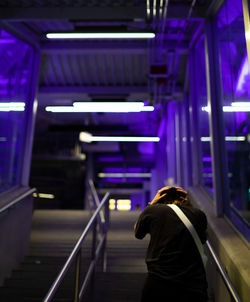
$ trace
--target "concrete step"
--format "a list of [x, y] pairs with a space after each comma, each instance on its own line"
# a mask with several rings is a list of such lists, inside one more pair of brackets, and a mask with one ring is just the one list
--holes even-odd
[[[76, 211], [36, 210], [33, 217], [33, 221], [29, 256], [25, 258], [19, 268], [13, 271], [12, 276], [6, 280], [4, 285], [0, 290], [0, 302], [38, 302], [42, 301], [65, 262], [78, 238], [89, 218], [89, 214], [83, 211]], [[111, 219], [110, 230], [107, 240], [107, 273], [101, 273], [100, 260], [97, 266], [95, 281], [95, 302], [135, 302], [140, 300], [140, 295], [146, 273], [145, 256], [148, 242], [136, 240], [133, 233], [133, 225], [140, 213], [111, 213]], [[66, 275], [62, 285], [52, 302], [67, 302], [72, 301], [73, 293], [73, 287], [75, 266], [74, 264]], [[86, 270], [90, 262], [92, 233], [90, 233], [83, 245], [81, 257], [81, 276]], [[82, 302], [89, 302], [89, 289], [88, 291]]]

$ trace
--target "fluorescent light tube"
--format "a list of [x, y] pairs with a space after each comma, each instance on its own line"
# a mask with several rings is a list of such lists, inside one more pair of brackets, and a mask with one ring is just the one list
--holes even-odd
[[80, 141], [90, 143], [92, 142], [92, 135], [90, 133], [86, 132], [80, 132], [79, 139]]
[[129, 211], [131, 208], [131, 200], [129, 199], [118, 199], [117, 202], [117, 210], [124, 211]]
[[120, 142], [159, 142], [160, 140], [160, 138], [158, 137], [129, 137], [107, 136], [92, 136], [92, 141], [104, 141], [115, 142], [113, 141]]
[[25, 103], [23, 102], [0, 102], [0, 107], [17, 107], [15, 106], [21, 107], [19, 106], [24, 107], [25, 105]]
[[250, 107], [250, 102], [233, 102], [230, 104], [234, 107], [248, 107], [246, 108]]
[[233, 105], [235, 106], [223, 106], [223, 111], [226, 112], [250, 112], [250, 106], [237, 106]]
[[73, 107], [80, 109], [87, 112], [136, 112], [140, 112], [144, 106], [144, 102], [73, 102]]
[[142, 110], [140, 111], [154, 111], [154, 107], [152, 106], [146, 106], [142, 107]]
[[146, 32], [142, 33], [138, 32], [139, 33], [47, 33], [46, 36], [49, 39], [150, 39], [155, 38], [155, 34], [151, 32]]
[[159, 142], [161, 138], [157, 137], [132, 137], [120, 136], [122, 137], [116, 136], [92, 136], [91, 134], [87, 134], [86, 136], [86, 132], [80, 132], [79, 139], [82, 142], [88, 142], [86, 143], [95, 142], [93, 141], [98, 142], [121, 142]]
[[74, 101], [73, 106], [48, 106], [44, 109], [47, 111], [57, 113], [78, 112], [118, 112], [116, 113], [122, 112], [120, 113], [126, 112], [124, 113], [131, 112], [152, 111], [153, 111], [155, 107], [151, 106], [144, 106], [144, 102], [75, 102]]
[[[238, 103], [232, 103], [232, 106], [223, 106], [223, 112], [250, 112], [250, 105], [247, 105], [242, 103], [238, 105], [236, 104]], [[204, 107], [202, 107], [202, 111], [210, 112], [209, 111], [208, 106]]]
[[[225, 141], [244, 141], [247, 139], [243, 136], [226, 136], [225, 139]], [[201, 137], [201, 141], [204, 142], [209, 142], [211, 141], [211, 137]]]
[[1, 112], [6, 111], [4, 112], [13, 111], [24, 111], [25, 109], [25, 103], [23, 102], [5, 102], [1, 103], [0, 101], [0, 110]]
[[147, 178], [151, 177], [151, 173], [98, 173], [98, 177], [103, 178]]
[[36, 194], [38, 193], [33, 193], [33, 197], [36, 197], [48, 199], [54, 199], [55, 197], [55, 195], [51, 194], [44, 193], [40, 193]]

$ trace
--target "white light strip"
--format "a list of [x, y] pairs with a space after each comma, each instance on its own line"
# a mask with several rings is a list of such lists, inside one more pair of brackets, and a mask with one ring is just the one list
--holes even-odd
[[132, 108], [141, 108], [145, 105], [144, 104], [143, 102], [73, 102], [73, 106], [79, 108], [83, 108], [87, 109], [91, 108], [97, 109], [101, 107], [109, 107], [118, 106]]
[[2, 102], [4, 103], [0, 102], [0, 107], [21, 107], [19, 106], [24, 107], [25, 105], [25, 103], [23, 102]]
[[68, 113], [101, 112], [107, 112], [113, 113], [111, 112], [120, 113], [136, 112], [149, 111], [154, 111], [154, 107], [152, 106], [144, 106], [144, 102], [101, 102], [97, 103], [87, 102], [85, 103], [75, 102], [74, 101], [73, 106], [49, 106], [45, 107], [45, 110], [49, 112], [60, 113]]
[[146, 106], [142, 107], [141, 111], [154, 111], [154, 107], [152, 106]]
[[232, 102], [231, 105], [235, 107], [248, 107], [246, 108], [250, 107], [250, 101], [246, 102]]
[[103, 178], [110, 178], [108, 177], [113, 178], [149, 178], [151, 177], [151, 173], [100, 173], [99, 172], [98, 177]]
[[[232, 102], [232, 106], [223, 106], [223, 112], [250, 112], [250, 105], [247, 105], [242, 103], [238, 105], [237, 103], [234, 103], [234, 106]], [[204, 106], [206, 107], [202, 107], [202, 111], [210, 112], [209, 111], [208, 106]]]
[[241, 106], [223, 106], [223, 111], [226, 112], [250, 112], [250, 106], [243, 106], [245, 107]]
[[80, 132], [79, 136], [79, 140], [82, 142], [88, 142], [86, 143], [95, 142], [105, 142], [103, 141], [110, 142], [159, 142], [161, 138], [157, 137], [131, 137], [121, 136], [123, 137], [117, 136], [92, 136], [91, 134], [84, 132]]
[[91, 143], [92, 141], [92, 135], [90, 133], [86, 132], [80, 132], [79, 139], [81, 142]]
[[[247, 139], [243, 136], [226, 136], [225, 139], [227, 141], [244, 141]], [[201, 137], [201, 141], [204, 142], [209, 142], [211, 141], [211, 137]]]
[[247, 139], [243, 136], [226, 136], [225, 139], [227, 141], [244, 141]]
[[117, 210], [124, 211], [122, 210], [126, 211], [129, 211], [131, 208], [131, 200], [129, 199], [118, 199], [117, 202]]
[[51, 194], [44, 193], [40, 193], [36, 194], [38, 193], [33, 193], [33, 197], [36, 197], [48, 199], [54, 199], [55, 197], [55, 195]]
[[111, 141], [124, 142], [159, 142], [160, 140], [160, 138], [158, 137], [121, 137], [101, 136], [92, 136], [92, 141], [108, 141], [113, 142]]
[[148, 32], [144, 33], [47, 33], [46, 36], [49, 39], [150, 39], [155, 38], [155, 34], [151, 32]]
[[0, 101], [0, 110], [1, 112], [18, 111], [24, 111], [25, 109], [25, 103], [23, 102], [5, 102], [1, 103]]

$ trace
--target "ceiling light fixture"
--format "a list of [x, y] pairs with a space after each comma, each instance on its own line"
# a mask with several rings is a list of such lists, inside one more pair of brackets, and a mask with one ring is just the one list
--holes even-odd
[[103, 178], [149, 178], [151, 177], [151, 173], [98, 173], [98, 177]]
[[63, 112], [97, 112], [115, 112], [120, 113], [149, 111], [154, 111], [154, 107], [152, 106], [144, 106], [144, 102], [75, 102], [74, 101], [73, 106], [47, 106], [45, 109], [46, 111], [58, 113]]
[[109, 32], [111, 33], [47, 33], [46, 36], [49, 39], [150, 39], [155, 38], [155, 34], [151, 32], [130, 32], [132, 33], [126, 32], [115, 33]]
[[[225, 139], [225, 141], [244, 141], [247, 139], [243, 136], [226, 136]], [[211, 141], [211, 137], [201, 137], [201, 141], [204, 142], [209, 142]]]
[[0, 101], [0, 109], [1, 113], [3, 111], [9, 112], [7, 111], [24, 111], [25, 109], [25, 103], [23, 102], [5, 102], [1, 103]]
[[245, 107], [249, 108], [250, 106], [250, 101], [246, 102], [233, 102], [230, 104], [234, 107]]
[[[234, 103], [234, 105], [230, 106], [223, 106], [223, 112], [250, 112], [250, 106], [242, 103], [238, 105], [236, 104], [238, 103]], [[210, 112], [209, 111], [209, 110], [208, 106], [204, 106], [206, 107], [202, 107], [202, 111]]]
[[82, 142], [88, 142], [86, 143], [95, 142], [159, 142], [161, 138], [157, 137], [141, 137], [121, 136], [93, 136], [89, 133], [85, 132], [80, 132], [79, 136], [79, 140]]

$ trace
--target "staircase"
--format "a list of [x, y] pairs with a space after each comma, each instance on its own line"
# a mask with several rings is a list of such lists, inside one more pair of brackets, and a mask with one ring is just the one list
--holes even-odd
[[[90, 217], [88, 211], [70, 210], [36, 210], [33, 215], [33, 219], [29, 254], [20, 265], [17, 269], [13, 271], [11, 277], [5, 280], [4, 284], [0, 289], [0, 302], [33, 302], [42, 301], [55, 278], [65, 262], [80, 234]], [[138, 212], [113, 212], [111, 215], [111, 227], [108, 234], [107, 251], [107, 272], [102, 273], [99, 266], [97, 266], [94, 287], [94, 302], [119, 301], [135, 302], [140, 300], [140, 293], [145, 277], [146, 267], [144, 262], [144, 258], [147, 242], [136, 240], [133, 234], [133, 226], [139, 214]], [[74, 265], [67, 274], [53, 301], [58, 302], [72, 302], [74, 289]], [[91, 232], [85, 240], [81, 260], [83, 270], [83, 276], [90, 261]], [[90, 293], [88, 292], [83, 301], [90, 301]]]
[[107, 273], [96, 273], [95, 296], [95, 302], [140, 302], [140, 296], [146, 273], [146, 267], [144, 259], [145, 257], [147, 245], [147, 240], [143, 240], [143, 241], [135, 239], [133, 230], [134, 224], [138, 217], [139, 212], [111, 212], [111, 226], [108, 234], [107, 255], [108, 253], [107, 266]]

